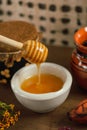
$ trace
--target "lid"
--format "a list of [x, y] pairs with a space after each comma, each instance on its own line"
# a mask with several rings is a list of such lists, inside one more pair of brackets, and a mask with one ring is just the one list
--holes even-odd
[[82, 27], [84, 28], [80, 28], [74, 35], [74, 37], [75, 43], [78, 49], [82, 52], [86, 54], [87, 54], [87, 27]]

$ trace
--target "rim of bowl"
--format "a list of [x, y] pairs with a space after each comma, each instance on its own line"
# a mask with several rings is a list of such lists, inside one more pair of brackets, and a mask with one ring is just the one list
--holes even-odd
[[19, 87], [21, 86], [15, 86], [13, 82], [15, 81], [15, 78], [17, 74], [18, 76], [20, 72], [27, 69], [27, 68], [35, 65], [36, 64], [32, 64], [28, 66], [25, 66], [18, 70], [13, 76], [11, 80], [11, 89], [13, 90], [14, 94], [16, 93], [22, 97], [24, 97], [28, 99], [35, 100], [48, 100], [53, 98], [57, 98], [56, 97], [61, 95], [67, 91], [67, 90], [71, 89], [72, 79], [71, 73], [64, 67], [58, 64], [49, 62], [43, 62], [45, 63], [41, 63], [41, 65], [51, 65], [59, 68], [63, 70], [64, 73], [65, 71], [66, 75], [66, 80], [63, 85], [63, 87], [59, 90], [55, 92], [46, 93], [40, 94], [34, 94], [24, 91]]

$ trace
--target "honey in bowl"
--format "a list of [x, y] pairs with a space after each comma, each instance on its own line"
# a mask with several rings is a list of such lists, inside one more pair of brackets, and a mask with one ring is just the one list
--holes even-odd
[[24, 80], [22, 84], [21, 85], [21, 89], [27, 92], [35, 94], [41, 94], [46, 93], [53, 92], [57, 91], [61, 89], [63, 85], [63, 83], [62, 79], [59, 78], [59, 77], [49, 74], [40, 74], [40, 77], [38, 77], [38, 75], [33, 76], [28, 78], [29, 79]]

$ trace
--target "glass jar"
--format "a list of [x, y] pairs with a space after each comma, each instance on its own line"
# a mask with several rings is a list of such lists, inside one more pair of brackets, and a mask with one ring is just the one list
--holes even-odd
[[75, 33], [74, 38], [76, 47], [72, 53], [71, 62], [71, 68], [73, 76], [79, 86], [87, 90], [87, 27], [85, 27], [80, 29]]
[[25, 66], [26, 62], [22, 57], [22, 52], [23, 51], [20, 50], [16, 51], [4, 52], [0, 51], [0, 83], [5, 84], [10, 81], [11, 78], [14, 73], [20, 68], [24, 66]]

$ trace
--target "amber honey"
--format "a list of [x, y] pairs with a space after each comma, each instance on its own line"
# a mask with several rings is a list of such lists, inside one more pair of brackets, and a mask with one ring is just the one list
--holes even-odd
[[21, 89], [27, 92], [34, 93], [35, 94], [39, 94], [53, 92], [57, 91], [61, 89], [63, 85], [63, 82], [61, 78], [60, 80], [60, 78], [50, 74], [40, 74], [40, 79], [37, 78], [39, 78], [38, 75], [33, 76], [25, 80], [24, 81], [21, 86]]

